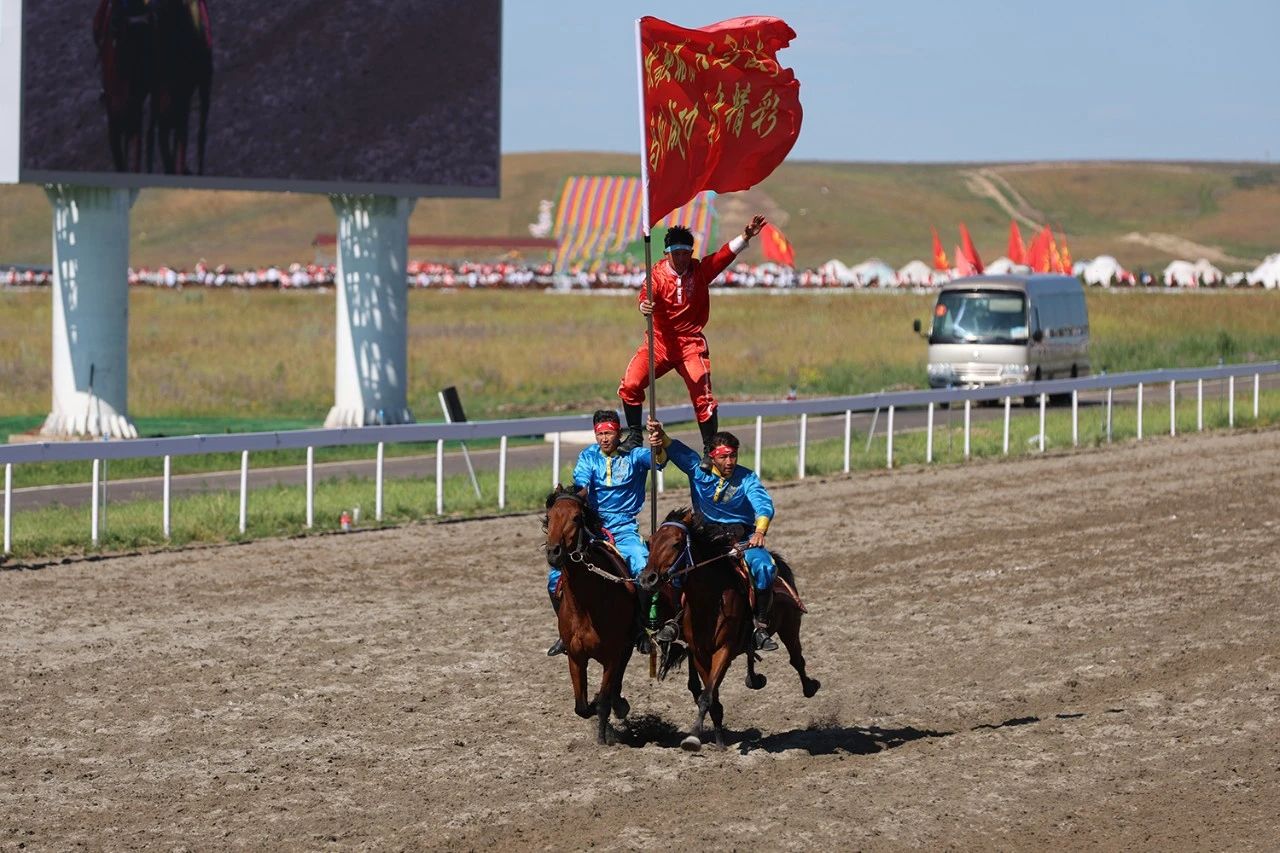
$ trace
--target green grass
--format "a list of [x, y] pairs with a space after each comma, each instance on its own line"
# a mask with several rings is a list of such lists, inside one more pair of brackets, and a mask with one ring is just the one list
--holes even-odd
[[[100, 545], [89, 545], [90, 509], [57, 507], [14, 513], [13, 548], [15, 559], [29, 561], [71, 555], [182, 547], [198, 543], [234, 542], [270, 537], [295, 536], [338, 531], [341, 511], [361, 507], [359, 530], [435, 519], [435, 480], [428, 477], [385, 482], [383, 522], [373, 521], [375, 498], [372, 480], [327, 478], [316, 485], [314, 529], [305, 528], [305, 489], [279, 486], [250, 491], [246, 533], [238, 532], [239, 494], [221, 491], [173, 500], [171, 537], [167, 542], [162, 535], [161, 504], [149, 501], [109, 504]], [[1108, 440], [1104, 406], [1082, 406], [1079, 413], [1078, 444], [1084, 448], [1135, 440], [1137, 433], [1136, 408], [1115, 406]], [[467, 476], [450, 476], [444, 482], [446, 514], [455, 518], [496, 513], [497, 472], [477, 471], [483, 497], [477, 499]], [[506, 512], [539, 510], [550, 487], [548, 471], [541, 469], [508, 472]], [[1236, 407], [1236, 428], [1273, 427], [1280, 423], [1280, 391], [1261, 393], [1259, 418], [1253, 418], [1251, 387], [1239, 386]], [[935, 421], [933, 464], [964, 464], [962, 420], [958, 411], [949, 419], [941, 413]], [[1039, 454], [1039, 411], [1014, 408], [1010, 423], [1009, 458]], [[811, 442], [806, 451], [806, 476], [840, 475], [843, 469], [843, 439]], [[971, 460], [1003, 458], [1003, 423], [998, 420], [972, 423], [970, 439]], [[778, 483], [796, 479], [797, 452], [794, 444], [765, 447], [760, 471], [767, 482]], [[865, 433], [852, 437], [851, 469], [858, 472], [886, 466], [886, 439], [881, 431], [867, 446]], [[1150, 389], [1144, 401], [1144, 438], [1169, 434], [1167, 388]], [[922, 430], [894, 435], [894, 467], [926, 465], [926, 436]], [[1047, 410], [1045, 453], [1072, 449], [1070, 407]], [[1206, 430], [1227, 428], [1227, 401], [1217, 394], [1205, 399], [1204, 424]], [[1177, 431], [1184, 434], [1197, 431], [1194, 398], [1178, 402]], [[687, 478], [672, 466], [665, 476], [666, 492], [684, 492]], [[746, 444], [742, 452], [743, 464], [751, 464], [755, 450]], [[564, 460], [561, 479], [569, 478], [573, 459]]]

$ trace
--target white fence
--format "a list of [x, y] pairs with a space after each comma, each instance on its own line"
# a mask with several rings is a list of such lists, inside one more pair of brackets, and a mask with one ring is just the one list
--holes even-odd
[[[61, 461], [92, 461], [91, 543], [99, 540], [100, 466], [104, 461], [135, 458], [164, 458], [162, 526], [166, 539], [171, 533], [171, 458], [176, 456], [240, 452], [239, 530], [246, 531], [248, 479], [250, 452], [306, 449], [306, 525], [314, 525], [314, 448], [321, 447], [375, 445], [375, 520], [382, 521], [384, 450], [386, 443], [435, 442], [436, 514], [444, 514], [444, 442], [500, 438], [497, 509], [505, 509], [508, 438], [553, 435], [551, 485], [559, 481], [561, 465], [560, 432], [591, 428], [589, 415], [442, 424], [417, 424], [107, 441], [61, 442], [0, 445], [0, 463], [4, 464], [3, 554], [11, 551], [12, 509], [12, 469], [15, 464]], [[1106, 390], [1106, 435], [1110, 440], [1114, 390], [1137, 388], [1137, 438], [1143, 438], [1143, 392], [1150, 385], [1168, 385], [1170, 405], [1169, 432], [1176, 433], [1176, 384], [1196, 381], [1197, 429], [1203, 429], [1204, 381], [1227, 381], [1228, 423], [1235, 426], [1237, 379], [1251, 379], [1253, 418], [1258, 417], [1261, 376], [1280, 374], [1280, 361], [1206, 368], [1149, 371], [983, 388], [906, 391], [788, 401], [721, 404], [720, 413], [723, 419], [755, 418], [754, 467], [760, 469], [764, 417], [799, 417], [800, 427], [797, 457], [797, 476], [804, 478], [809, 416], [844, 414], [844, 472], [850, 471], [853, 412], [885, 412], [886, 467], [893, 468], [894, 413], [907, 408], [927, 409], [926, 462], [933, 462], [934, 411], [939, 404], [963, 405], [963, 455], [968, 459], [970, 448], [971, 407], [974, 402], [1000, 400], [1004, 403], [1003, 453], [1008, 453], [1011, 399], [1027, 397], [1039, 398], [1039, 449], [1044, 450], [1046, 400], [1049, 395], [1070, 395], [1073, 445], [1079, 441], [1078, 399], [1081, 392]], [[688, 422], [694, 417], [690, 405], [659, 409], [659, 419], [667, 423]]]

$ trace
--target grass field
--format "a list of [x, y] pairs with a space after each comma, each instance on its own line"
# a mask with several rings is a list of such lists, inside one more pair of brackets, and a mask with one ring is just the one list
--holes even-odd
[[[317, 293], [134, 290], [130, 302], [130, 411], [148, 435], [320, 426], [332, 402], [334, 295]], [[584, 411], [617, 404], [616, 382], [644, 331], [632, 298], [534, 293], [412, 291], [409, 299], [409, 403], [420, 421], [440, 421], [437, 390], [457, 385], [471, 419], [486, 419]], [[926, 346], [911, 330], [911, 319], [926, 317], [931, 298], [912, 294], [865, 293], [747, 294], [716, 296], [708, 330], [717, 394], [722, 399], [777, 399], [793, 388], [801, 396], [827, 396], [923, 386]], [[1280, 359], [1280, 324], [1275, 321], [1279, 295], [1260, 291], [1173, 294], [1093, 291], [1089, 295], [1094, 370], [1116, 371]], [[50, 300], [48, 292], [0, 292], [0, 432], [37, 427], [49, 408]], [[659, 400], [667, 404], [688, 399], [682, 382], [673, 374], [659, 381]]]
[[[1280, 249], [1274, 225], [1280, 220], [1280, 166], [1258, 163], [1063, 163], [988, 165], [1026, 201], [1037, 218], [1066, 231], [1076, 259], [1110, 253], [1132, 268], [1162, 266], [1179, 254], [1124, 239], [1131, 233], [1166, 233], [1215, 247], [1228, 255], [1254, 261]], [[898, 267], [913, 258], [930, 258], [929, 225], [938, 226], [949, 254], [956, 241], [955, 223], [966, 222], [983, 257], [990, 260], [1005, 252], [1009, 215], [995, 200], [974, 190], [971, 175], [981, 164], [890, 164], [789, 161], [753, 191], [721, 195], [717, 201], [722, 237], [739, 230], [752, 212], [762, 212], [780, 225], [796, 247], [798, 264], [814, 266], [836, 257], [850, 264], [875, 255]], [[130, 257], [136, 265], [190, 267], [200, 259], [240, 266], [310, 260], [314, 235], [335, 231], [335, 217], [327, 198], [318, 195], [150, 190], [141, 193], [132, 211]], [[582, 152], [547, 152], [503, 156], [500, 200], [419, 200], [410, 223], [411, 234], [526, 236], [544, 198], [557, 204], [566, 176], [639, 173], [635, 155]], [[41, 187], [21, 185], [0, 187], [0, 263], [49, 264], [51, 210]], [[745, 258], [760, 261], [759, 247], [750, 247]], [[477, 259], [501, 254], [490, 250], [472, 255]]]

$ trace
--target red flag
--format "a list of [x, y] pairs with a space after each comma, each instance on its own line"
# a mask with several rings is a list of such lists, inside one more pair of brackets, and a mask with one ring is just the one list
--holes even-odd
[[976, 267], [966, 255], [960, 246], [955, 247], [956, 270], [959, 276], [967, 276], [979, 274], [982, 271]]
[[1063, 272], [1069, 275], [1072, 274], [1073, 263], [1064, 232], [1061, 235], [1061, 244], [1060, 255], [1063, 268]]
[[[973, 244], [966, 226], [961, 222], [959, 226], [965, 258], [968, 263], [974, 270], [976, 274], [981, 274], [984, 270], [983, 264]], [[959, 261], [957, 261], [957, 266], [960, 266]]]
[[935, 270], [940, 271], [949, 271], [951, 268], [935, 227], [931, 226], [932, 239], [933, 243], [933, 265]]
[[1026, 262], [1033, 272], [1049, 272], [1051, 267], [1050, 252], [1052, 236], [1046, 225], [1036, 236], [1028, 248]]
[[1025, 247], [1016, 221], [1011, 219], [1007, 251], [1006, 255], [1011, 262], [1018, 265], [1024, 265], [1026, 256]]
[[782, 68], [775, 57], [796, 35], [782, 19], [767, 17], [735, 18], [697, 29], [686, 29], [646, 15], [639, 23], [644, 150], [648, 179], [648, 229], [703, 190], [727, 192], [747, 189], [765, 179], [785, 158], [799, 136], [802, 116], [798, 83], [791, 68]]
[[1051, 231], [1049, 231], [1050, 246], [1048, 256], [1050, 272], [1059, 273], [1063, 273], [1062, 264], [1062, 259], [1057, 246], [1056, 241]]
[[766, 260], [789, 267], [794, 267], [794, 249], [792, 245], [779, 229], [770, 223], [766, 223], [760, 233], [763, 255]]

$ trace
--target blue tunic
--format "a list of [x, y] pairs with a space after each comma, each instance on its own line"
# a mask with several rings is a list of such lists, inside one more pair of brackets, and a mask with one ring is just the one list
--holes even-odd
[[[626, 559], [632, 578], [638, 577], [648, 560], [648, 549], [641, 536], [635, 518], [643, 508], [651, 459], [650, 447], [639, 447], [627, 452], [606, 456], [596, 444], [581, 451], [574, 469], [574, 484], [577, 489], [588, 488], [588, 505], [598, 512], [604, 525], [613, 535], [616, 547]], [[549, 567], [548, 590], [554, 593], [560, 574], [559, 568]], [[665, 467], [665, 459], [659, 462], [658, 469]]]
[[[736, 466], [730, 478], [724, 478], [714, 471], [704, 471], [700, 466], [701, 458], [698, 453], [678, 440], [672, 439], [667, 451], [671, 462], [688, 475], [693, 506], [707, 521], [720, 524], [739, 524], [754, 529], [761, 518], [771, 520], [774, 515], [774, 507], [771, 497], [755, 472], [741, 465]], [[776, 575], [776, 564], [766, 548], [747, 548], [744, 557], [752, 573], [755, 588], [762, 590], [770, 588]]]

